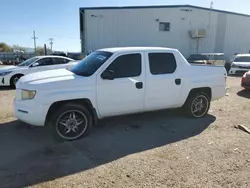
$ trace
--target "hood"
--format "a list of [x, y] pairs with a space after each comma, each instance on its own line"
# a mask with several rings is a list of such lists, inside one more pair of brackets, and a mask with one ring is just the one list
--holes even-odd
[[17, 68], [17, 66], [6, 66], [1, 68], [0, 67], [0, 72], [4, 72], [13, 70]]
[[72, 76], [75, 74], [71, 72], [66, 69], [56, 69], [58, 70], [53, 70], [43, 71], [35, 73], [29, 74], [23, 77], [19, 80], [21, 84], [22, 83], [40, 82], [46, 82], [46, 80], [53, 80], [64, 79], [65, 77]]
[[[52, 70], [29, 74], [25, 76], [21, 77], [17, 83], [16, 87], [19, 89], [41, 90], [46, 90], [62, 88], [69, 87], [73, 87], [86, 85], [90, 84], [88, 82], [89, 79], [85, 79], [85, 77], [75, 75], [75, 74], [66, 69], [59, 69], [55, 70]], [[82, 82], [83, 78], [86, 81]]]
[[13, 71], [22, 69], [26, 69], [29, 67], [25, 67], [11, 66], [6, 66], [1, 68], [0, 69], [0, 73], [3, 72], [9, 71]]

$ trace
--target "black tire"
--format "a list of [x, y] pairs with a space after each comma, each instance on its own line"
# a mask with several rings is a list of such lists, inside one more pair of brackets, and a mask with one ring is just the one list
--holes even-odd
[[[70, 141], [77, 140], [87, 135], [90, 131], [92, 127], [92, 117], [90, 112], [83, 106], [69, 103], [64, 105], [57, 111], [56, 111], [54, 115], [53, 114], [49, 123], [52, 126], [53, 130], [54, 137], [59, 141]], [[76, 115], [72, 115], [73, 112]], [[78, 125], [76, 124], [81, 123]], [[75, 116], [74, 118], [72, 117]], [[81, 122], [76, 122], [79, 121]]]
[[16, 85], [17, 81], [24, 75], [18, 74], [17, 75], [13, 75], [10, 80], [10, 85], [12, 89], [16, 89]]
[[[205, 93], [200, 92], [200, 93], [191, 94], [188, 98], [183, 108], [187, 116], [191, 117], [192, 118], [201, 118], [207, 115], [208, 112], [210, 108], [210, 100], [209, 96]], [[203, 102], [202, 104], [195, 104], [196, 101], [200, 100], [201, 98]], [[202, 108], [196, 112], [195, 111], [200, 108]], [[204, 105], [204, 108], [200, 107]], [[198, 105], [202, 105], [200, 106]], [[198, 109], [195, 109], [196, 108]]]

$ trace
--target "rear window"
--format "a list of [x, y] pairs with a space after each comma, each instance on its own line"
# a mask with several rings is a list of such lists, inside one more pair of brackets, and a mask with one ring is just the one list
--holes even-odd
[[208, 60], [208, 58], [206, 56], [202, 55], [190, 55], [188, 59], [189, 60]]
[[69, 62], [70, 60], [63, 58], [53, 58], [54, 60], [54, 64], [65, 64]]

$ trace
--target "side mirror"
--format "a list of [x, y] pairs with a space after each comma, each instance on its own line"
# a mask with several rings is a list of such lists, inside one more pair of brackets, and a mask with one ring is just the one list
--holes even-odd
[[35, 63], [30, 66], [31, 67], [35, 67], [39, 65], [39, 63]]
[[111, 70], [106, 70], [101, 74], [101, 78], [105, 80], [114, 80], [114, 72]]

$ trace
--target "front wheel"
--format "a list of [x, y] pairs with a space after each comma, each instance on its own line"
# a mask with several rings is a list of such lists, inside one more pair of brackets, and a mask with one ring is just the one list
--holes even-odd
[[208, 113], [210, 106], [210, 99], [207, 94], [203, 93], [197, 93], [199, 94], [192, 95], [189, 97], [184, 107], [186, 112], [188, 116], [195, 118], [200, 118], [204, 117]]
[[11, 88], [15, 89], [16, 88], [16, 84], [18, 81], [23, 75], [17, 74], [19, 75], [15, 75], [11, 77], [10, 84]]
[[92, 126], [92, 118], [90, 113], [84, 106], [73, 104], [67, 104], [62, 107], [56, 113], [52, 118], [51, 122], [54, 127], [54, 132], [56, 137], [64, 140], [71, 141], [76, 140], [86, 135], [90, 130]]

